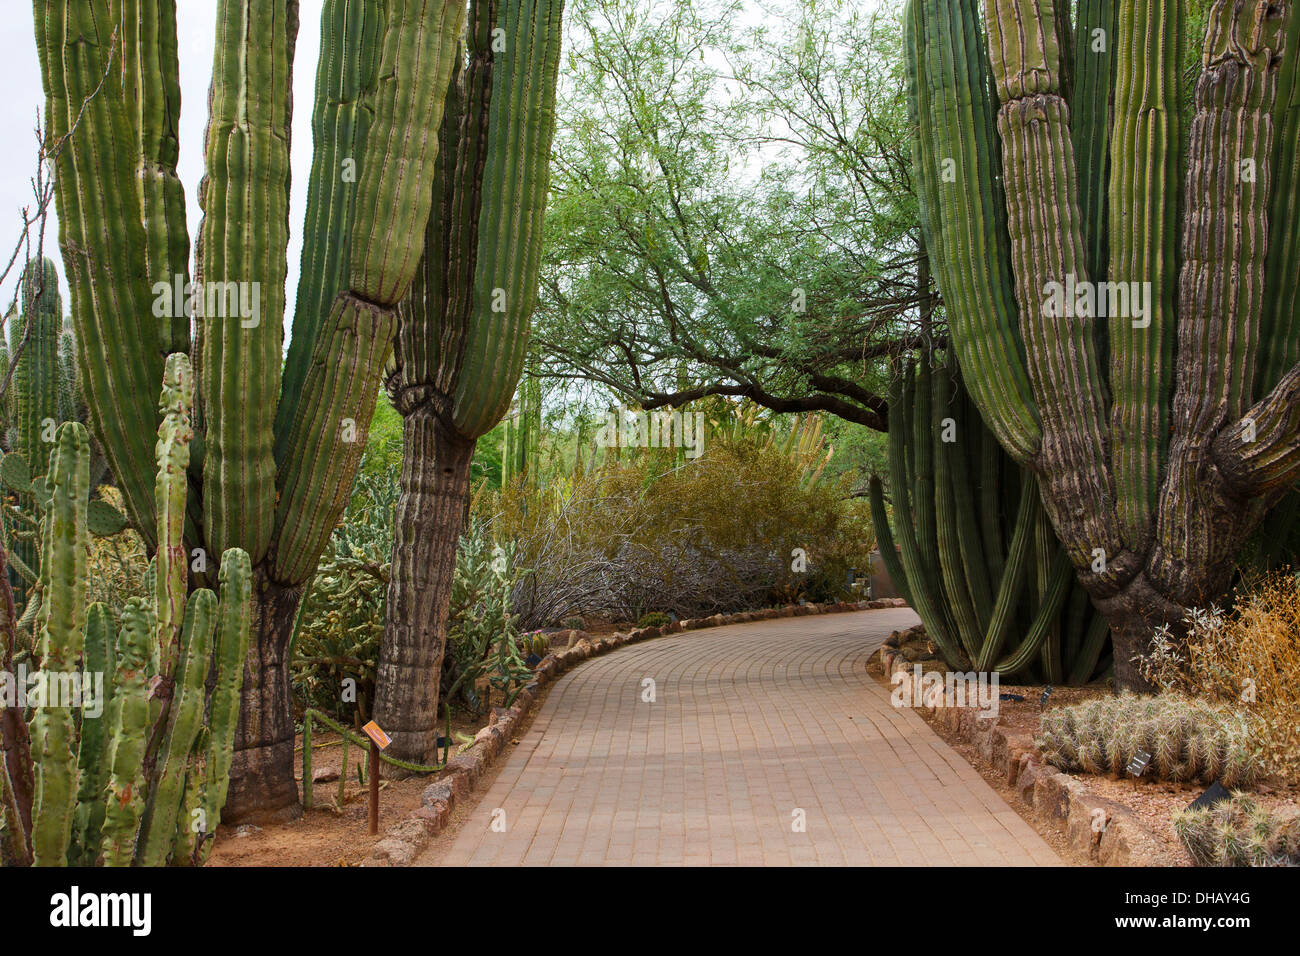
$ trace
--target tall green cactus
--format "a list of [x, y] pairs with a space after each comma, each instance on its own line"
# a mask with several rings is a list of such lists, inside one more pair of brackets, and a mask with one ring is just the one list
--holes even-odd
[[[1091, 608], [1085, 591], [1071, 578], [1069, 564], [1040, 506], [1036, 478], [1013, 463], [983, 424], [953, 370], [944, 366], [918, 371], [915, 362], [896, 381], [890, 396], [889, 455], [893, 513], [892, 529], [881, 480], [873, 476], [869, 486], [869, 501], [884, 563], [950, 667], [1038, 678], [1054, 683], [1084, 683], [1108, 664], [1103, 658], [1108, 633], [1105, 618]], [[920, 388], [931, 389], [931, 400], [918, 402]], [[929, 455], [914, 454], [922, 444], [929, 446]], [[932, 526], [921, 520], [926, 514], [936, 516]], [[1013, 635], [1022, 635], [1009, 650]]]
[[22, 314], [14, 316], [9, 325], [9, 355], [19, 354], [11, 382], [11, 397], [8, 403], [13, 412], [13, 434], [9, 450], [22, 453], [33, 475], [47, 474], [54, 428], [62, 419], [60, 413], [61, 366], [60, 353], [63, 319], [57, 269], [51, 259], [27, 262], [22, 279]]
[[[1117, 681], [1124, 687], [1142, 686], [1135, 662], [1157, 624], [1180, 625], [1185, 607], [1206, 604], [1223, 594], [1244, 538], [1300, 475], [1300, 371], [1291, 301], [1300, 274], [1294, 157], [1300, 150], [1296, 81], [1300, 16], [1289, 2], [1216, 0], [1211, 4], [1186, 158], [1180, 156], [1179, 54], [1187, 2], [1132, 0], [1080, 3], [1082, 22], [1102, 32], [1110, 55], [1066, 55], [1070, 4], [1057, 0], [984, 0], [932, 0], [910, 0], [906, 14], [922, 216], [939, 252], [935, 257], [953, 342], [970, 393], [1002, 446], [1039, 477], [1045, 507], [1081, 582], [1113, 627]], [[1091, 293], [1107, 314], [1059, 308], [1061, 287]], [[1101, 128], [1101, 104], [1109, 87], [1114, 105], [1107, 130]], [[1097, 189], [1108, 183], [1104, 218]], [[1098, 278], [1125, 286], [1098, 288]], [[1109, 153], [1096, 148], [1105, 132]]]
[[389, 396], [404, 419], [404, 453], [386, 621], [377, 674], [375, 715], [400, 758], [428, 763], [434, 759], [437, 730], [438, 684], [457, 542], [463, 526], [470, 463], [476, 443], [507, 411], [522, 369], [537, 288], [561, 36], [563, 0], [471, 0], [465, 45], [469, 56], [463, 75], [453, 77], [443, 112], [442, 151], [430, 195], [433, 204], [425, 225], [425, 254], [400, 315], [394, 359], [385, 375]]
[[[51, 467], [37, 656], [48, 681], [47, 699], [37, 703], [31, 727], [34, 788], [30, 840], [36, 865], [155, 865], [204, 862], [224, 802], [251, 617], [251, 562], [240, 548], [225, 552], [221, 568], [221, 599], [204, 587], [177, 599], [183, 624], [164, 624], [172, 596], [161, 583], [152, 602], [134, 599], [123, 610], [115, 641], [112, 611], [100, 603], [86, 607], [89, 444], [85, 426], [68, 422], [58, 429]], [[168, 359], [158, 445], [160, 498], [181, 489], [176, 505], [184, 515], [185, 470], [174, 466], [188, 454], [193, 386], [188, 357], [178, 352]], [[79, 721], [72, 702], [48, 698], [55, 688], [71, 687], [74, 675], [84, 683], [98, 673], [104, 680], [104, 696], [91, 711], [83, 694]], [[164, 514], [157, 530], [160, 543], [156, 580], [163, 582], [176, 554], [185, 568], [179, 527], [170, 527]], [[216, 679], [210, 694], [205, 685], [215, 659]], [[6, 791], [12, 790], [12, 768], [5, 768]]]
[[[197, 583], [210, 582], [215, 569], [205, 556], [239, 546], [254, 562], [255, 631], [248, 655], [230, 789], [232, 814], [297, 813], [286, 652], [300, 595], [346, 503], [362, 452], [402, 301], [422, 255], [445, 93], [454, 67], [465, 12], [462, 0], [325, 0], [323, 11], [304, 249], [293, 334], [281, 373], [288, 222], [290, 85], [298, 22], [298, 0], [219, 0], [195, 258], [196, 290], [187, 289], [188, 231], [182, 187], [176, 175], [179, 85], [175, 0], [36, 0], [34, 5], [63, 256], [69, 281], [79, 369], [95, 435], [101, 440], [133, 524], [153, 548], [162, 504], [172, 533], [181, 519], [172, 503], [154, 500], [155, 388], [168, 352], [192, 353], [198, 390], [189, 467], [184, 535]], [[158, 627], [173, 635], [182, 622], [172, 605], [189, 581], [160, 567], [156, 586], [169, 597]]]

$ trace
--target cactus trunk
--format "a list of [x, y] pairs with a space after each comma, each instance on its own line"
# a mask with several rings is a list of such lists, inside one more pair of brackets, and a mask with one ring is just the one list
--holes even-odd
[[[439, 665], [443, 655], [456, 543], [464, 521], [469, 463], [477, 439], [488, 432], [508, 409], [522, 370], [537, 285], [561, 38], [562, 0], [475, 0], [470, 6], [466, 43], [469, 55], [464, 75], [452, 78], [443, 113], [442, 158], [432, 185], [423, 261], [401, 313], [393, 364], [385, 377], [391, 400], [408, 423], [385, 630], [381, 645], [375, 708], [376, 721], [394, 736], [394, 752], [406, 760], [431, 761], [437, 733]], [[526, 441], [530, 426], [521, 414], [516, 440]], [[498, 50], [496, 36], [509, 38]]]
[[382, 654], [376, 678], [375, 716], [393, 740], [393, 752], [404, 759], [430, 764], [436, 760], [438, 694], [457, 544], [464, 527], [464, 506], [469, 484], [469, 468], [476, 443], [448, 429], [425, 408], [403, 418], [404, 452], [401, 479], [402, 492], [397, 505], [391, 577], [387, 596], [388, 620], [383, 642], [390, 652]]

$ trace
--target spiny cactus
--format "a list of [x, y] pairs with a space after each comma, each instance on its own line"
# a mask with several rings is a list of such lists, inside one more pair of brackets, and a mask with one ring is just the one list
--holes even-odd
[[909, 0], [906, 21], [922, 217], [932, 248], [954, 348], [968, 388], [990, 428], [1014, 459], [1038, 475], [1047, 511], [1081, 581], [1112, 625], [1118, 683], [1143, 687], [1135, 662], [1156, 624], [1181, 622], [1184, 607], [1206, 605], [1224, 593], [1245, 535], [1300, 476], [1300, 339], [1291, 313], [1300, 264], [1295, 157], [1300, 151], [1300, 20], [1291, 3], [1263, 0], [1213, 0], [1183, 167], [1178, 50], [1184, 30], [1184, 1], [1092, 0], [1079, 5], [1081, 24], [1094, 31], [1071, 57], [1070, 3], [1054, 0]]
[[[112, 611], [103, 604], [86, 605], [89, 443], [85, 427], [67, 422], [57, 430], [49, 483], [50, 499], [42, 565], [38, 657], [47, 697], [37, 703], [31, 724], [33, 797], [28, 840], [35, 865], [199, 864], [206, 860], [225, 799], [251, 616], [251, 565], [246, 552], [233, 548], [223, 555], [220, 574], [221, 600], [208, 588], [175, 595], [168, 589], [178, 567], [182, 582], [189, 567], [179, 530], [160, 520], [155, 601], [132, 600], [122, 612], [120, 630], [114, 627]], [[179, 352], [169, 358], [164, 389], [164, 419], [159, 429], [158, 497], [176, 496], [182, 515], [187, 478], [184, 463], [192, 433], [193, 384], [187, 356]], [[79, 720], [76, 702], [48, 696], [71, 686], [82, 687]], [[4, 774], [7, 794], [21, 788], [10, 767]], [[88, 685], [97, 691], [102, 678], [104, 692], [98, 701], [86, 701]], [[205, 685], [215, 659], [216, 679], [210, 694]], [[184, 619], [168, 615], [169, 602]]]
[[1231, 798], [1206, 808], [1179, 810], [1172, 817], [1173, 829], [1198, 866], [1300, 866], [1300, 809], [1293, 806], [1270, 810], [1249, 794], [1235, 792]]
[[1066, 771], [1122, 774], [1140, 750], [1152, 756], [1144, 777], [1185, 782], [1198, 779], [1207, 784], [1217, 780], [1229, 787], [1249, 786], [1260, 774], [1251, 752], [1247, 722], [1238, 714], [1203, 702], [1172, 696], [1140, 697], [1129, 693], [1114, 697], [1103, 697], [1044, 712], [1036, 742], [1048, 762]]
[[394, 740], [390, 746], [400, 758], [428, 763], [436, 759], [438, 684], [458, 538], [463, 527], [470, 463], [476, 443], [507, 411], [522, 369], [536, 291], [554, 119], [554, 102], [561, 40], [562, 0], [471, 0], [465, 43], [468, 55], [465, 71], [451, 78], [442, 118], [440, 157], [429, 198], [424, 257], [400, 314], [393, 362], [385, 374], [389, 396], [404, 420], [404, 453], [385, 629], [377, 678], [375, 718]]
[[[42, 0], [34, 5], [62, 252], [68, 276], [79, 373], [94, 431], [106, 452], [132, 524], [153, 548], [162, 504], [171, 530], [180, 517], [154, 498], [155, 390], [169, 352], [192, 353], [198, 390], [190, 464], [184, 535], [202, 584], [215, 570], [204, 556], [242, 547], [255, 567], [255, 620], [230, 787], [231, 814], [298, 812], [292, 764], [294, 729], [288, 705], [287, 650], [300, 595], [349, 497], [403, 299], [422, 255], [445, 93], [455, 64], [465, 11], [462, 0], [328, 0], [324, 3], [301, 284], [287, 356], [283, 351], [293, 61], [298, 23], [298, 0], [219, 0], [195, 258], [197, 286], [188, 285], [189, 235], [182, 184], [176, 175], [180, 101], [175, 0]], [[168, 629], [182, 626], [174, 608], [163, 612]]]
[[[889, 461], [894, 521], [892, 532], [881, 480], [873, 475], [868, 494], [882, 558], [894, 582], [919, 615], [949, 667], [1040, 677], [1052, 683], [1082, 684], [1095, 675], [1107, 643], [1108, 627], [1073, 578], [1070, 566], [1042, 510], [1035, 478], [1011, 461], [984, 426], [953, 370], [923, 358], [897, 377], [889, 401]], [[1009, 650], [1012, 634], [1024, 636]]]

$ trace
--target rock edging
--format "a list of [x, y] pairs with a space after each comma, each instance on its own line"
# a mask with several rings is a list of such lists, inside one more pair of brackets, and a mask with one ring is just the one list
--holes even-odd
[[[982, 715], [980, 708], [921, 704], [916, 708], [937, 721], [958, 739], [973, 746], [981, 759], [1006, 781], [1023, 804], [1033, 810], [1036, 822], [1059, 833], [1072, 848], [1103, 866], [1178, 866], [1149, 827], [1125, 806], [1093, 792], [1085, 782], [1061, 772], [1042, 760], [1033, 738], [999, 726], [1000, 718]], [[890, 687], [898, 673], [911, 680], [913, 664], [899, 655], [897, 645], [881, 647], [881, 663]]]
[[896, 597], [866, 601], [795, 605], [678, 621], [662, 627], [635, 628], [629, 632], [592, 636], [580, 631], [569, 631], [567, 647], [547, 654], [535, 668], [533, 681], [524, 686], [510, 709], [495, 708], [488, 725], [479, 730], [470, 746], [452, 758], [422, 793], [421, 806], [386, 831], [384, 838], [376, 843], [364, 866], [407, 866], [448, 824], [454, 807], [469, 797], [476, 785], [514, 736], [545, 687], [578, 663], [626, 645], [673, 634], [721, 626], [786, 617], [906, 607], [906, 602]]

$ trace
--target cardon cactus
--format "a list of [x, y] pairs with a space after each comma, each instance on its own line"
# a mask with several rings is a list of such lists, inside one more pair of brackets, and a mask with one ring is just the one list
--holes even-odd
[[[219, 0], [193, 284], [188, 274], [190, 240], [182, 185], [176, 174], [180, 101], [175, 0], [39, 0], [34, 6], [62, 253], [68, 275], [80, 381], [131, 522], [153, 548], [162, 504], [170, 530], [182, 519], [154, 497], [155, 388], [168, 353], [192, 353], [198, 389], [188, 480], [201, 494], [189, 495], [183, 528], [196, 583], [211, 583], [214, 554], [241, 547], [254, 565], [254, 624], [230, 783], [230, 814], [297, 813], [286, 653], [301, 593], [348, 499], [404, 297], [423, 252], [445, 92], [455, 65], [465, 12], [462, 0], [326, 0], [323, 6], [312, 163], [297, 314], [286, 356], [283, 350], [293, 61], [298, 23], [298, 0]], [[175, 632], [183, 620], [171, 606], [156, 626]], [[185, 584], [182, 576], [165, 584], [173, 600]]]
[[[247, 553], [235, 548], [222, 555], [219, 598], [209, 589], [175, 593], [171, 584], [184, 577], [188, 563], [178, 526], [159, 520], [154, 601], [132, 600], [122, 612], [120, 630], [105, 604], [86, 605], [89, 445], [85, 427], [67, 422], [58, 429], [51, 465], [37, 654], [45, 689], [30, 725], [32, 780], [30, 827], [26, 835], [35, 865], [199, 864], [206, 859], [225, 798], [251, 617], [251, 564]], [[157, 494], [184, 513], [193, 386], [188, 358], [180, 352], [169, 357], [163, 395], [165, 417], [159, 429]], [[5, 794], [21, 794], [22, 775], [5, 770]], [[63, 698], [69, 687], [82, 689], [77, 701]], [[215, 661], [215, 677], [210, 693], [205, 683]]]
[[915, 142], [921, 211], [966, 387], [1001, 445], [1039, 478], [1045, 507], [1081, 582], [1112, 626], [1117, 681], [1126, 688], [1143, 686], [1134, 658], [1146, 648], [1154, 625], [1180, 626], [1186, 607], [1208, 605], [1226, 590], [1242, 540], [1300, 475], [1300, 335], [1291, 313], [1300, 270], [1297, 157], [1300, 153], [1300, 20], [1291, 3], [1263, 0], [1213, 0], [1186, 150], [1181, 147], [1179, 50], [1187, 6], [1175, 0], [1091, 0], [1078, 6], [1087, 38], [1072, 39], [1069, 4], [1057, 0], [985, 0], [936, 0], [909, 0], [905, 41], [918, 134]]
[[869, 498], [882, 559], [895, 584], [924, 621], [926, 631], [949, 667], [1041, 678], [1051, 683], [1084, 683], [1104, 667], [1108, 628], [1070, 572], [1070, 564], [1042, 509], [1036, 479], [1010, 459], [982, 423], [953, 369], [943, 365], [932, 367], [928, 357], [910, 365], [897, 378], [889, 400], [889, 463], [893, 510], [892, 530], [880, 478], [872, 476]]
[[472, 0], [469, 11], [466, 67], [450, 84], [442, 117], [440, 158], [430, 193], [431, 207], [425, 225], [425, 253], [399, 317], [394, 359], [386, 373], [387, 392], [404, 420], [404, 455], [386, 619], [377, 677], [375, 719], [392, 737], [391, 751], [401, 758], [428, 763], [436, 759], [439, 680], [458, 537], [463, 529], [470, 463], [477, 440], [495, 425], [508, 409], [522, 368], [536, 291], [554, 119], [554, 102], [561, 38], [562, 0]]

